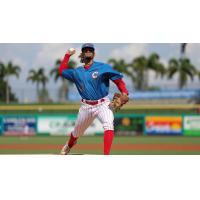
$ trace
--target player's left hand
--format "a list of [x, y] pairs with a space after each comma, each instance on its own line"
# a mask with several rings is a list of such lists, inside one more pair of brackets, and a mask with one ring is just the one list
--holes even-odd
[[121, 93], [115, 93], [112, 100], [110, 104], [110, 108], [114, 111], [116, 112], [120, 110], [122, 106], [128, 102], [129, 100], [129, 99], [128, 95], [124, 93], [120, 94]]

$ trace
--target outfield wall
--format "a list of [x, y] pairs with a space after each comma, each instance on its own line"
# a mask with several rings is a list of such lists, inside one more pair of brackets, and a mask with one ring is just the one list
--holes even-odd
[[[54, 114], [60, 113], [64, 114], [73, 113], [77, 113], [80, 107], [80, 104], [73, 104], [67, 103], [69, 104], [30, 104], [14, 105], [16, 104], [2, 105], [0, 103], [0, 114], [4, 115], [5, 114], [23, 114], [21, 113], [28, 114], [49, 114], [56, 113]], [[183, 113], [195, 114], [200, 112], [200, 105], [198, 104], [179, 104], [171, 105], [173, 104], [165, 105], [157, 105], [159, 104], [154, 105], [144, 104], [140, 105], [132, 103], [129, 103], [124, 106], [122, 110], [120, 110], [120, 113], [140, 114], [155, 113], [172, 113], [185, 114]]]
[[[115, 127], [115, 134], [121, 136], [154, 135], [175, 135], [196, 136], [200, 136], [200, 115], [194, 114], [196, 115], [164, 115], [152, 114], [148, 115], [134, 114], [116, 114], [114, 123]], [[53, 136], [64, 135], [69, 135], [73, 129], [76, 120], [77, 114], [55, 114], [49, 115], [39, 114], [35, 115], [27, 114], [26, 115], [20, 114], [10, 114], [8, 115], [0, 115], [0, 134], [8, 136], [18, 136], [49, 135]], [[103, 130], [102, 126], [98, 120], [96, 119], [87, 130], [84, 135], [103, 135]]]

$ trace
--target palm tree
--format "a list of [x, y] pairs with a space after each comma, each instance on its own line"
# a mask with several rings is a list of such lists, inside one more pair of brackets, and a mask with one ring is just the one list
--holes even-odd
[[200, 71], [198, 70], [197, 69], [196, 74], [197, 76], [200, 81]]
[[150, 55], [148, 59], [148, 68], [156, 72], [156, 75], [158, 78], [159, 74], [162, 78], [165, 74], [166, 72], [165, 66], [160, 62], [160, 58], [158, 54], [154, 53]]
[[[29, 75], [27, 79], [27, 81], [33, 81], [31, 82], [36, 83], [36, 89], [38, 97], [38, 101], [44, 101], [44, 98], [48, 98], [48, 91], [46, 89], [46, 83], [48, 82], [48, 78], [46, 77], [44, 71], [44, 67], [43, 69], [42, 67], [37, 70], [31, 70], [29, 71]], [[40, 83], [42, 86], [41, 94], [40, 92]]]
[[39, 85], [41, 81], [40, 78], [40, 74], [38, 69], [38, 71], [34, 70], [30, 70], [29, 73], [27, 80], [28, 81], [32, 81], [32, 83], [36, 83], [36, 89], [38, 95], [39, 93]]
[[[60, 75], [58, 69], [61, 63], [61, 60], [59, 59], [57, 59], [55, 63], [55, 64], [54, 68], [50, 71], [50, 76], [52, 76], [53, 77], [55, 82], [57, 82], [59, 79], [62, 80], [62, 85], [59, 92], [60, 101], [64, 102], [67, 97], [68, 100], [69, 87], [68, 87], [70, 83], [71, 82], [61, 76]], [[68, 64], [68, 69], [72, 69], [75, 68], [76, 64], [76, 62], [72, 60], [70, 60]]]
[[172, 60], [171, 58], [169, 62], [168, 73], [168, 78], [171, 79], [176, 74], [178, 74], [178, 88], [181, 89], [187, 84], [188, 78], [189, 76], [191, 80], [193, 80], [195, 73], [196, 75], [196, 70], [195, 66], [193, 66], [188, 58], [182, 58], [178, 60], [174, 58]]
[[131, 64], [130, 64], [135, 72], [136, 82], [135, 80], [136, 88], [136, 89], [141, 90], [145, 90], [149, 88], [148, 83], [149, 73], [148, 75], [149, 70], [151, 70], [155, 72], [157, 77], [160, 75], [162, 77], [164, 76], [165, 72], [166, 71], [164, 66], [160, 61], [159, 55], [155, 53], [152, 53], [149, 57], [141, 56], [138, 57], [133, 60]]
[[10, 60], [7, 64], [0, 63], [0, 78], [1, 76], [2, 80], [5, 79], [6, 87], [6, 103], [8, 104], [10, 101], [10, 96], [11, 90], [9, 84], [9, 78], [12, 76], [17, 76], [15, 77], [19, 78], [19, 76], [21, 69], [19, 66], [15, 65], [14, 66]]
[[147, 80], [145, 80], [145, 76], [146, 76], [147, 79], [147, 74], [145, 75], [145, 74], [147, 70], [147, 62], [148, 62], [145, 56], [141, 56], [136, 58], [135, 58], [130, 65], [132, 68], [135, 74], [136, 79], [135, 80], [135, 88], [139, 90], [144, 90], [146, 86], [145, 86], [147, 82]]
[[159, 75], [164, 76], [165, 72], [165, 68], [163, 64], [160, 62], [159, 57], [156, 53], [154, 53], [149, 56], [150, 57], [140, 56], [134, 59], [133, 60], [131, 63], [124, 63], [126, 62], [122, 59], [120, 60], [110, 59], [108, 62], [112, 64], [113, 68], [125, 74], [131, 78], [132, 82], [135, 86], [135, 88], [139, 90], [143, 90], [148, 89], [148, 71], [151, 70], [155, 71], [157, 76]]
[[126, 73], [127, 71], [128, 64], [122, 59], [118, 60], [112, 58], [108, 60], [108, 63], [112, 64], [112, 67], [117, 70], [121, 72]]

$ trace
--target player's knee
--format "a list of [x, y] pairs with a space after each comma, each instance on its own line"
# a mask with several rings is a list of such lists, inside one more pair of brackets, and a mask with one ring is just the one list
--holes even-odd
[[83, 133], [83, 132], [76, 130], [75, 129], [72, 133], [74, 137], [80, 137]]

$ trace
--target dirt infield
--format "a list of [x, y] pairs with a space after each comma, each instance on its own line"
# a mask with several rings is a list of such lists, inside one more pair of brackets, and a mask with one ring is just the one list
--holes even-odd
[[[112, 150], [115, 151], [200, 151], [200, 144], [113, 144], [112, 146]], [[57, 150], [59, 151], [62, 147], [62, 145], [46, 144], [0, 144], [0, 150]], [[73, 148], [76, 150], [102, 150], [103, 148], [103, 144], [78, 144]]]

